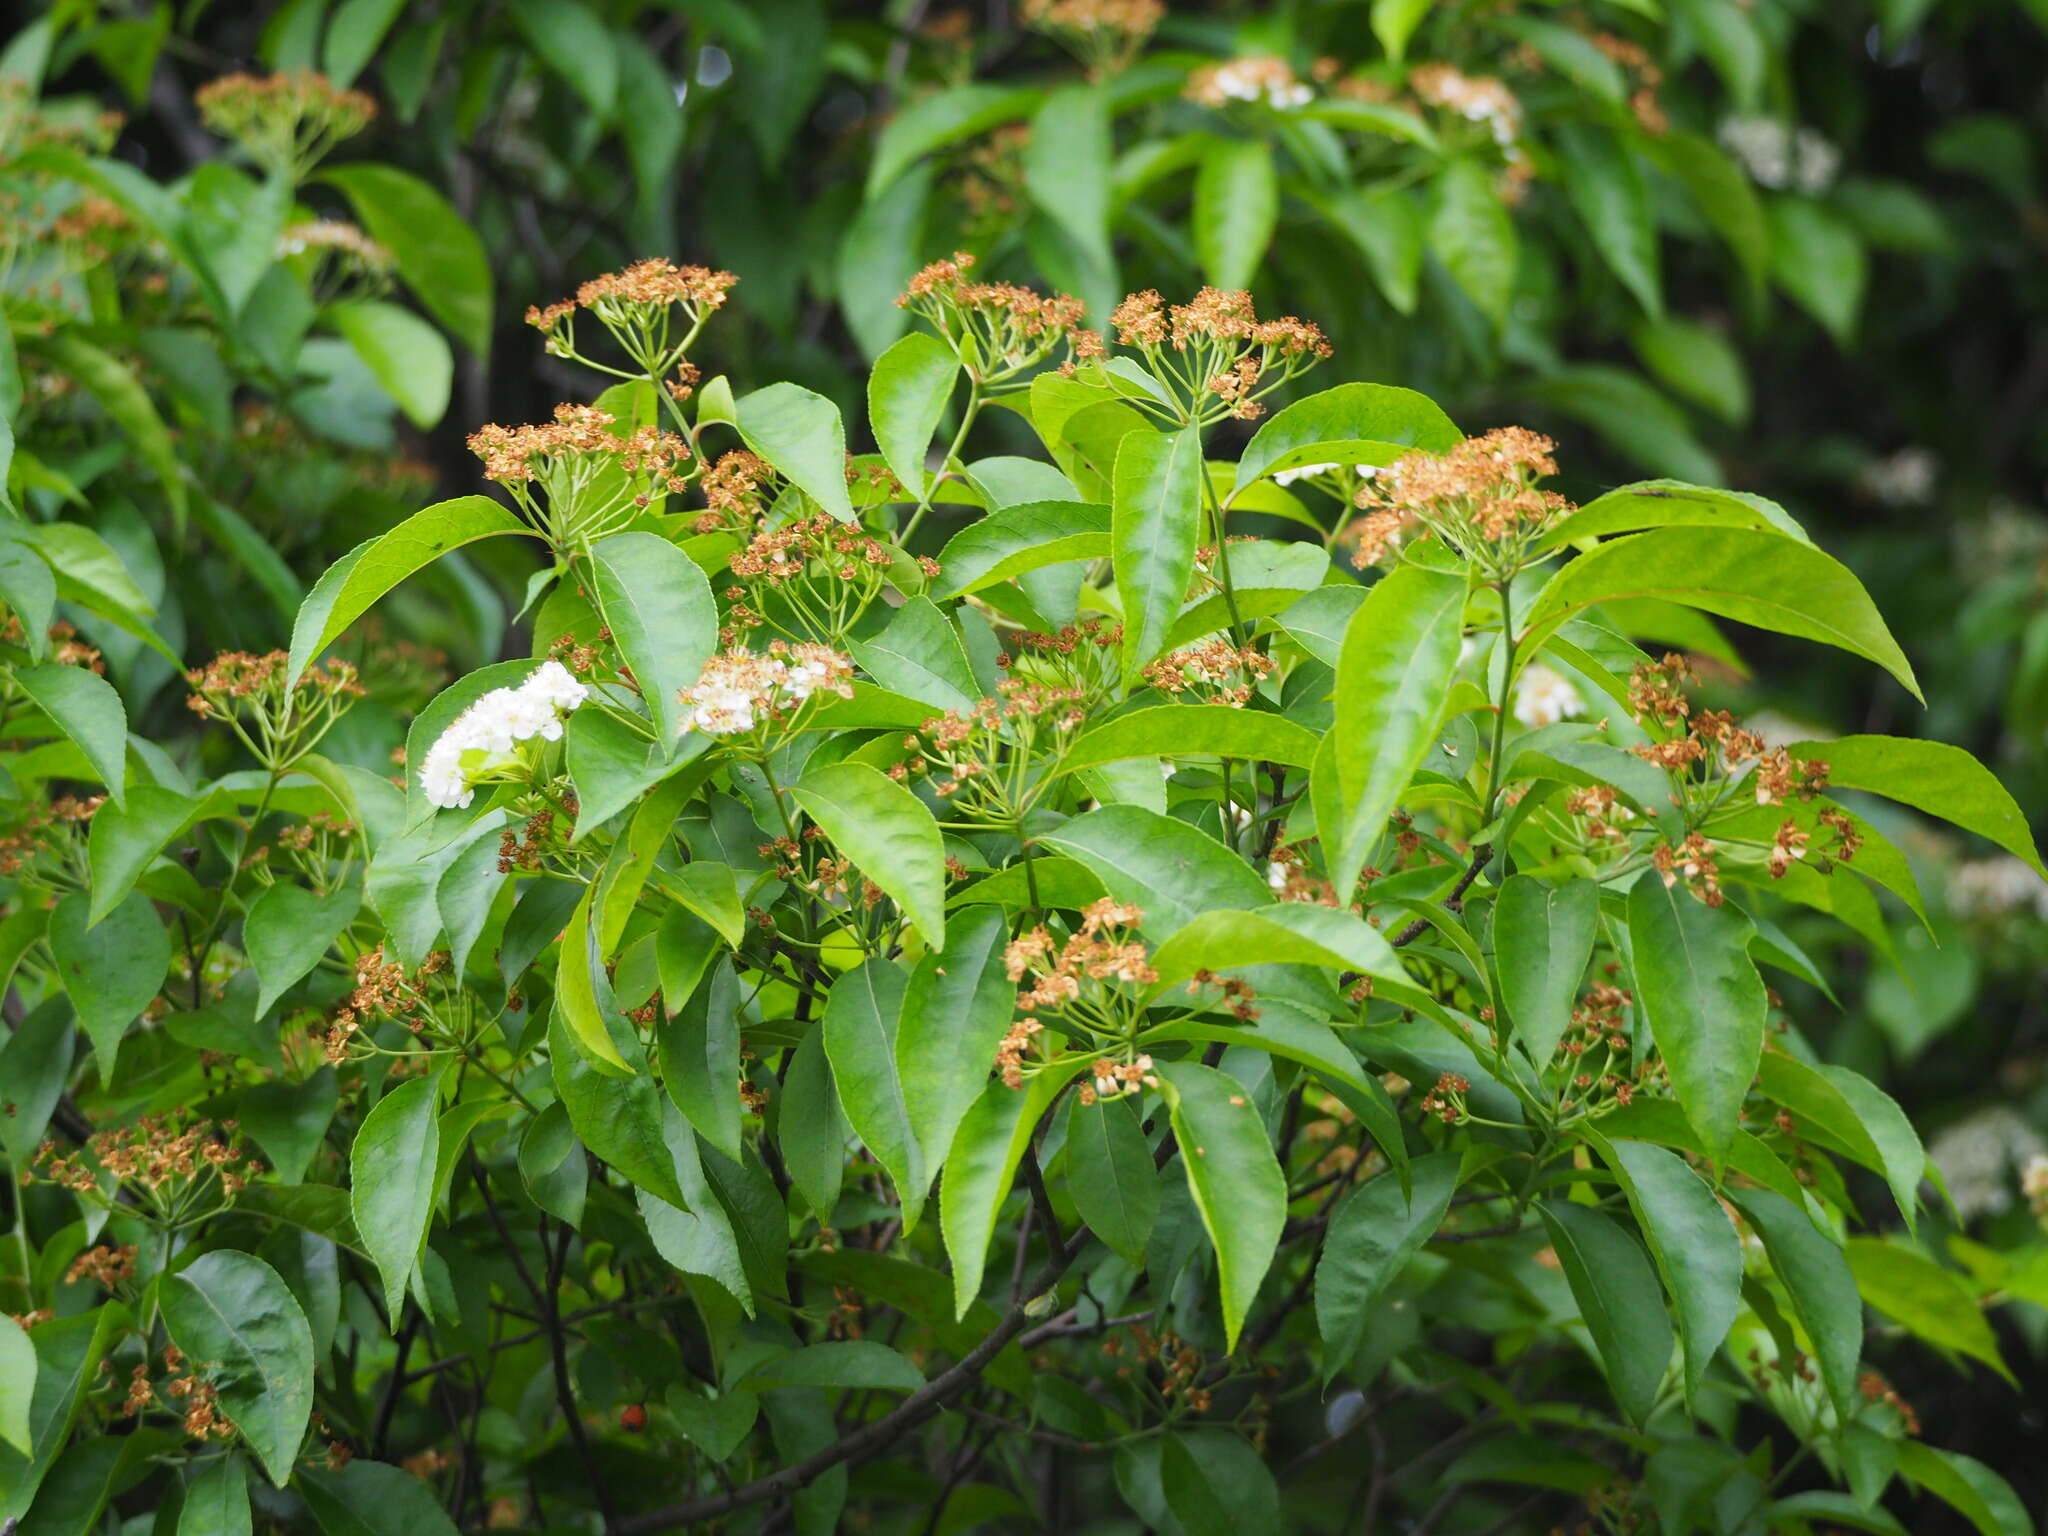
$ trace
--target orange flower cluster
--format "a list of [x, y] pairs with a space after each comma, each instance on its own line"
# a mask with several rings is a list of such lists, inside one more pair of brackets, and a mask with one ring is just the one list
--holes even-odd
[[985, 384], [1003, 381], [1047, 358], [1056, 346], [1066, 344], [1070, 363], [1102, 356], [1100, 335], [1081, 327], [1085, 312], [1080, 301], [1066, 294], [1045, 295], [1026, 287], [1002, 282], [976, 282], [969, 277], [976, 258], [962, 250], [948, 259], [931, 263], [912, 276], [896, 303], [927, 320], [959, 352], [963, 364]]
[[904, 746], [911, 755], [889, 771], [899, 782], [914, 774], [946, 775], [934, 784], [935, 794], [952, 803], [955, 816], [979, 816], [1012, 826], [1044, 787], [1043, 781], [1019, 784], [1008, 770], [1042, 752], [1055, 756], [1086, 721], [1086, 693], [1075, 687], [1039, 684], [1012, 677], [998, 685], [999, 698], [979, 700], [968, 712], [952, 711], [925, 721], [918, 732], [904, 736]]
[[203, 122], [210, 130], [234, 140], [261, 163], [302, 174], [338, 141], [361, 133], [378, 115], [375, 100], [361, 92], [340, 87], [323, 75], [305, 70], [261, 76], [238, 72], [215, 79], [194, 94]]
[[1519, 427], [1504, 427], [1464, 441], [1442, 454], [1410, 453], [1367, 480], [1356, 495], [1356, 504], [1368, 513], [1347, 532], [1356, 545], [1352, 563], [1361, 570], [1377, 562], [1411, 529], [1438, 536], [1491, 569], [1515, 569], [1527, 542], [1571, 506], [1558, 494], [1537, 488], [1535, 480], [1558, 473], [1551, 439]]
[[185, 1183], [216, 1173], [227, 1195], [239, 1192], [249, 1179], [265, 1171], [261, 1163], [248, 1159], [237, 1149], [234, 1122], [225, 1122], [218, 1135], [212, 1121], [197, 1120], [180, 1129], [169, 1114], [146, 1114], [128, 1126], [95, 1132], [79, 1152], [60, 1154], [53, 1142], [43, 1142], [35, 1159], [44, 1176], [80, 1194], [98, 1191], [100, 1172], [155, 1195], [173, 1183]]
[[699, 482], [708, 509], [694, 521], [693, 531], [700, 535], [723, 531], [738, 532], [750, 528], [760, 513], [765, 497], [759, 494], [762, 487], [772, 481], [778, 472], [762, 458], [744, 449], [727, 452], [706, 469]]
[[1251, 646], [1238, 647], [1219, 637], [1178, 649], [1148, 664], [1141, 675], [1148, 684], [1174, 696], [1190, 694], [1201, 700], [1241, 708], [1250, 700], [1259, 682], [1272, 674], [1277, 664]]
[[338, 1065], [346, 1059], [352, 1037], [368, 1022], [387, 1017], [399, 1020], [416, 1036], [425, 1030], [426, 979], [447, 969], [450, 956], [445, 951], [431, 952], [419, 970], [409, 979], [402, 965], [387, 959], [381, 945], [356, 958], [356, 984], [346, 1005], [339, 1010], [321, 1039], [328, 1060]]
[[[1012, 983], [1024, 983], [1016, 1004], [1021, 1013], [1060, 1012], [1085, 1002], [1102, 1005], [1118, 987], [1146, 987], [1157, 981], [1157, 972], [1149, 963], [1147, 947], [1131, 935], [1143, 918], [1142, 909], [1104, 897], [1085, 909], [1081, 927], [1061, 943], [1042, 924], [1020, 935], [1007, 945], [1004, 956], [1006, 975]], [[1035, 1021], [1019, 1020], [1004, 1048], [1020, 1050], [1036, 1030]], [[999, 1054], [999, 1066], [1005, 1066], [1005, 1082], [1011, 1081], [1005, 1058]]]
[[134, 1279], [137, 1250], [134, 1245], [94, 1246], [79, 1254], [67, 1270], [65, 1278], [67, 1284], [77, 1284], [88, 1280], [110, 1292]]
[[[289, 659], [286, 651], [276, 650], [260, 654], [232, 651], [219, 653], [206, 666], [186, 671], [186, 681], [193, 691], [187, 700], [187, 707], [202, 717], [211, 718], [236, 714], [237, 706], [279, 697], [285, 692], [285, 672]], [[353, 700], [367, 695], [353, 664], [335, 657], [308, 667], [298, 679], [298, 685], [324, 700]]]
[[1420, 1101], [1420, 1109], [1425, 1114], [1434, 1114], [1446, 1124], [1454, 1124], [1464, 1117], [1465, 1109], [1465, 1097], [1471, 1086], [1469, 1079], [1460, 1074], [1446, 1070], [1441, 1073], [1435, 1085]]
[[635, 263], [618, 272], [604, 274], [580, 285], [574, 297], [543, 307], [528, 308], [524, 320], [552, 339], [578, 310], [588, 310], [609, 326], [629, 325], [644, 322], [650, 315], [678, 304], [693, 323], [723, 306], [738, 280], [732, 273], [696, 265], [678, 265], [664, 258], [649, 258]]
[[[485, 478], [512, 486], [550, 479], [553, 472], [566, 466], [587, 469], [594, 458], [614, 458], [624, 472], [649, 482], [649, 488], [680, 492], [686, 484], [681, 467], [690, 457], [688, 447], [678, 435], [645, 425], [622, 435], [612, 430], [617, 418], [591, 405], [558, 404], [551, 422], [510, 428], [490, 423], [469, 437], [467, 447], [483, 461]], [[637, 506], [649, 503], [645, 491], [635, 498]]]
[[[50, 660], [59, 665], [78, 666], [102, 676], [105, 672], [105, 665], [100, 651], [77, 640], [75, 627], [66, 621], [58, 620], [47, 627], [46, 634], [51, 641]], [[18, 615], [9, 613], [0, 629], [0, 644], [25, 645], [25, 632]]]
[[1112, 313], [1111, 322], [1122, 345], [1143, 350], [1169, 345], [1178, 352], [1204, 342], [1244, 343], [1289, 356], [1329, 357], [1332, 350], [1318, 326], [1291, 316], [1263, 322], [1257, 317], [1252, 296], [1245, 290], [1227, 290], [1206, 286], [1186, 305], [1167, 306], [1158, 291], [1147, 290], [1127, 296]]

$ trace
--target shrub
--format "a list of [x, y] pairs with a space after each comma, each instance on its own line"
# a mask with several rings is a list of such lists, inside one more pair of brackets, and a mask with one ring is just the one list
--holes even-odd
[[[991, 281], [962, 256], [920, 271], [902, 302], [920, 324], [882, 354], [866, 384], [875, 453], [851, 455], [840, 410], [793, 382], [736, 393], [688, 360], [730, 277], [647, 261], [532, 316], [550, 354], [618, 381], [540, 425], [483, 427], [471, 444], [505, 496], [438, 501], [357, 546], [312, 586], [284, 651], [224, 654], [187, 674], [192, 713], [235, 765], [209, 782], [138, 736], [94, 652], [49, 631], [60, 576], [31, 540], [6, 567], [10, 910], [0, 937], [20, 1016], [0, 1058], [17, 1217], [0, 1273], [22, 1311], [0, 1334], [0, 1508], [33, 1531], [182, 1508], [178, 1528], [290, 1527], [413, 1533], [476, 1524], [650, 1532], [789, 1509], [797, 1526], [1074, 1527], [1118, 1505], [1158, 1529], [1330, 1527], [1346, 1499], [1365, 1517], [1724, 1531], [1870, 1523], [1919, 1488], [1991, 1531], [2025, 1529], [2017, 1497], [1866, 1366], [1864, 1304], [1923, 1341], [2005, 1373], [1979, 1297], [2039, 1286], [1991, 1254], [1966, 1276], [1916, 1245], [1926, 1158], [1908, 1118], [1864, 1076], [1818, 1060], [1760, 966], [1823, 994], [1831, 984], [1778, 919], [1804, 908], [1886, 948], [1876, 893], [1919, 904], [1904, 858], [1840, 793], [1899, 800], [2040, 865], [2012, 798], [1963, 751], [1889, 736], [1772, 740], [1736, 721], [1671, 641], [1723, 652], [1716, 617], [1837, 648], [1917, 687], [1863, 587], [1770, 500], [1664, 480], [1567, 503], [1548, 439], [1511, 426], [1470, 438], [1419, 393], [1347, 382], [1268, 407], [1331, 351], [1312, 323], [1259, 317], [1243, 291], [1130, 295], [1097, 335], [1071, 302]], [[485, 541], [530, 552], [533, 651], [461, 676], [406, 723], [399, 778], [373, 759], [406, 694], [338, 655], [400, 584]], [[1043, 454], [964, 455], [997, 422], [1030, 430]]]

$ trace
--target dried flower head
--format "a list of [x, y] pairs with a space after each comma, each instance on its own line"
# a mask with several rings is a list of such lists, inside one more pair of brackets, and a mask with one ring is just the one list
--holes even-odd
[[1086, 64], [1091, 78], [1101, 79], [1128, 69], [1141, 47], [1166, 17], [1166, 7], [1161, 0], [1025, 0], [1020, 13], [1025, 24], [1064, 43]]
[[972, 281], [969, 274], [977, 259], [963, 250], [948, 259], [929, 264], [913, 275], [897, 303], [930, 323], [942, 339], [954, 348], [966, 368], [985, 385], [1004, 382], [1044, 361], [1064, 343], [1072, 359], [1083, 359], [1099, 346], [1099, 340], [1080, 326], [1085, 314], [1080, 301], [1064, 294], [1045, 295], [1012, 283]]
[[206, 127], [234, 141], [261, 164], [301, 179], [336, 143], [360, 133], [376, 117], [376, 103], [367, 94], [338, 86], [321, 74], [301, 71], [261, 76], [235, 72], [202, 86], [194, 97]]
[[1571, 506], [1561, 495], [1537, 487], [1536, 480], [1557, 473], [1551, 439], [1519, 427], [1505, 427], [1467, 439], [1442, 454], [1408, 453], [1362, 486], [1354, 500], [1369, 514], [1346, 531], [1356, 546], [1352, 562], [1361, 569], [1375, 563], [1410, 529], [1446, 540], [1493, 577], [1519, 569], [1532, 541]]
[[491, 424], [468, 437], [468, 448], [483, 461], [485, 477], [506, 486], [522, 512], [561, 551], [574, 551], [625, 527], [659, 496], [686, 488], [689, 448], [680, 436], [646, 424], [620, 433], [615, 416], [592, 405], [558, 404], [551, 422], [510, 428]]

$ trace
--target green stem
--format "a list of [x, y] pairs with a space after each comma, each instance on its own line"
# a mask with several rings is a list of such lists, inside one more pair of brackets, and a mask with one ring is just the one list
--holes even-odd
[[906, 548], [931, 506], [937, 490], [949, 472], [951, 464], [960, 451], [983, 403], [981, 380], [971, 375], [969, 393], [960, 424], [947, 450], [939, 470], [928, 478], [927, 486], [912, 515], [898, 536], [897, 543]]

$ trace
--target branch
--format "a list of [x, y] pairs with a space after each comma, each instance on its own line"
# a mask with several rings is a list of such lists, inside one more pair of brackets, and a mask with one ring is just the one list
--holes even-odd
[[[1470, 862], [1443, 904], [1454, 913], [1462, 910], [1462, 898], [1491, 860], [1494, 850], [1490, 844], [1481, 844], [1472, 851]], [[1394, 947], [1404, 947], [1420, 937], [1432, 925], [1428, 918], [1417, 918], [1389, 942]]]

